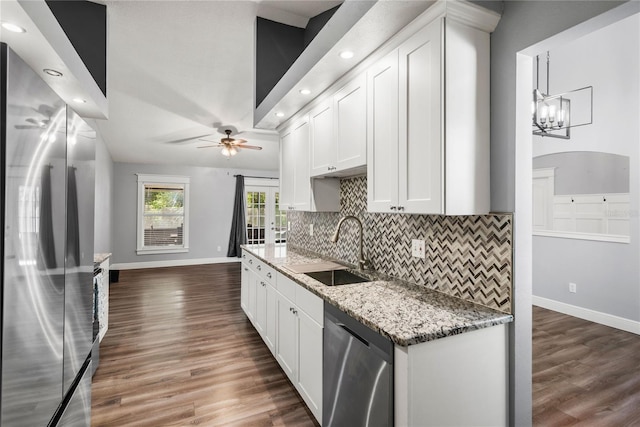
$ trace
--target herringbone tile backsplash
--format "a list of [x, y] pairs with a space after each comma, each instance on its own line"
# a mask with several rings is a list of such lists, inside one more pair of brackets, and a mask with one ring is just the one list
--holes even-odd
[[[339, 242], [335, 245], [329, 241], [341, 216], [356, 215], [363, 221], [365, 237], [364, 241], [365, 255], [372, 263], [374, 269], [394, 277], [413, 282], [473, 302], [511, 314], [512, 254], [512, 214], [494, 214], [475, 216], [452, 216], [368, 213], [366, 209], [366, 177], [341, 179], [341, 213], [288, 212], [291, 227], [288, 242], [293, 245], [355, 264], [358, 258], [358, 227], [354, 221], [345, 222], [341, 230]], [[422, 239], [426, 241], [426, 259], [411, 257], [411, 239]], [[309, 226], [314, 223], [314, 236], [309, 236]]]

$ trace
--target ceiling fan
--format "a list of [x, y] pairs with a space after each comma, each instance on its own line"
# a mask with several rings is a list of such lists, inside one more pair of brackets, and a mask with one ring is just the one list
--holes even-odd
[[[241, 139], [235, 139], [230, 136], [232, 131], [229, 129], [225, 130], [226, 137], [221, 139], [219, 144], [213, 145], [201, 146], [197, 148], [217, 148], [222, 147], [221, 153], [226, 157], [230, 157], [236, 155], [239, 149], [245, 149], [262, 150], [261, 146], [246, 145], [247, 140]], [[200, 138], [199, 140], [213, 142], [213, 141], [208, 140]]]

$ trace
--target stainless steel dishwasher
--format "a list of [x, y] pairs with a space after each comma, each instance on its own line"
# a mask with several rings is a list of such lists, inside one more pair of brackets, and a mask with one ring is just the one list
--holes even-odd
[[393, 426], [393, 343], [389, 340], [331, 305], [325, 302], [323, 372], [323, 423], [325, 427]]

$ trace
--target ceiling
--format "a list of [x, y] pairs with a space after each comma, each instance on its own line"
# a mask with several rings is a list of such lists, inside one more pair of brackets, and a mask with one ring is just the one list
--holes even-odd
[[[305, 25], [309, 18], [339, 3], [331, 1], [137, 1], [108, 0], [99, 2], [108, 6], [108, 86], [109, 120], [96, 120], [97, 127], [116, 162], [168, 164], [272, 170], [278, 169], [278, 137], [274, 131], [253, 130], [254, 52], [254, 27], [257, 14], [292, 25]], [[199, 141], [199, 137], [215, 140], [222, 138], [228, 127], [252, 144], [264, 147], [262, 151], [244, 150], [230, 159], [222, 156], [219, 149], [197, 149], [207, 142]]]
[[[99, 90], [43, 1], [1, 0], [3, 18], [13, 12], [28, 28], [28, 32], [9, 40], [7, 32], [0, 31], [0, 40], [7, 41], [36, 70], [55, 68], [64, 72], [63, 78], [42, 77], [59, 93], [61, 97], [84, 117], [95, 117], [91, 121], [98, 131], [116, 162], [184, 165], [263, 170], [278, 170], [278, 135], [273, 129], [310, 101], [301, 97], [295, 85], [304, 83], [319, 93], [354, 67], [362, 67], [366, 56], [430, 5], [430, 1], [401, 0], [387, 1], [349, 1], [343, 14], [357, 20], [341, 29], [336, 23], [327, 26], [326, 37], [318, 37], [303, 54], [305, 60], [295, 72], [285, 74], [267, 117], [254, 129], [254, 39], [256, 16], [304, 28], [309, 19], [341, 3], [335, 0], [93, 0], [108, 7], [107, 98], [95, 95]], [[225, 128], [254, 145], [264, 147], [261, 151], [243, 150], [230, 159], [222, 156], [218, 148], [198, 149], [203, 145], [211, 145], [224, 137]], [[334, 50], [346, 47], [350, 50], [357, 45], [356, 57], [345, 63]], [[377, 4], [362, 20], [356, 11], [360, 3]], [[78, 93], [87, 94], [85, 104], [73, 104]], [[276, 121], [275, 109], [289, 113]], [[342, 25], [350, 21], [341, 16]], [[212, 142], [199, 141], [204, 138]]]

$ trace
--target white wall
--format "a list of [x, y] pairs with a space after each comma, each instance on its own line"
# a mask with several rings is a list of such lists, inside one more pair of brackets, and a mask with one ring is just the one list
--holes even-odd
[[[532, 424], [531, 351], [532, 334], [531, 313], [531, 236], [520, 234], [521, 225], [531, 221], [530, 192], [529, 197], [516, 204], [516, 188], [520, 183], [531, 179], [530, 167], [531, 163], [530, 144], [516, 145], [516, 141], [531, 134], [526, 127], [532, 122], [520, 119], [517, 113], [520, 107], [530, 111], [530, 101], [518, 102], [517, 79], [524, 77], [526, 82], [531, 82], [531, 72], [519, 70], [517, 66], [528, 62], [519, 52], [586, 21], [626, 2], [608, 1], [506, 1], [502, 2], [502, 17], [496, 29], [491, 35], [491, 209], [495, 212], [514, 212], [514, 243], [515, 247], [513, 295], [515, 320], [510, 326], [510, 374], [510, 425], [525, 426]], [[524, 164], [529, 173], [518, 170], [522, 164], [522, 155], [526, 155]]]
[[[590, 85], [594, 88], [593, 114], [595, 122], [591, 125], [573, 128], [568, 141], [551, 138], [533, 137], [533, 156], [572, 151], [598, 151], [630, 156], [631, 240], [631, 244], [601, 242], [534, 236], [533, 241], [533, 295], [635, 321], [640, 321], [640, 223], [638, 215], [640, 195], [640, 175], [638, 169], [640, 162], [640, 130], [638, 119], [640, 112], [640, 15], [635, 15], [551, 51], [551, 92], [558, 93]], [[569, 282], [577, 283], [577, 293], [569, 293]]]
[[95, 195], [94, 250], [97, 253], [107, 253], [112, 252], [113, 196], [114, 164], [110, 153], [101, 137], [98, 135], [96, 142], [95, 163]]
[[[277, 177], [278, 171], [257, 171], [184, 166], [114, 163], [114, 192], [113, 251], [112, 262], [120, 264], [158, 262], [170, 262], [176, 265], [193, 260], [210, 260], [214, 258], [225, 258], [228, 246], [233, 208], [235, 185], [234, 173], [249, 176]], [[136, 173], [190, 176], [189, 253], [145, 255], [136, 255], [137, 178]]]

